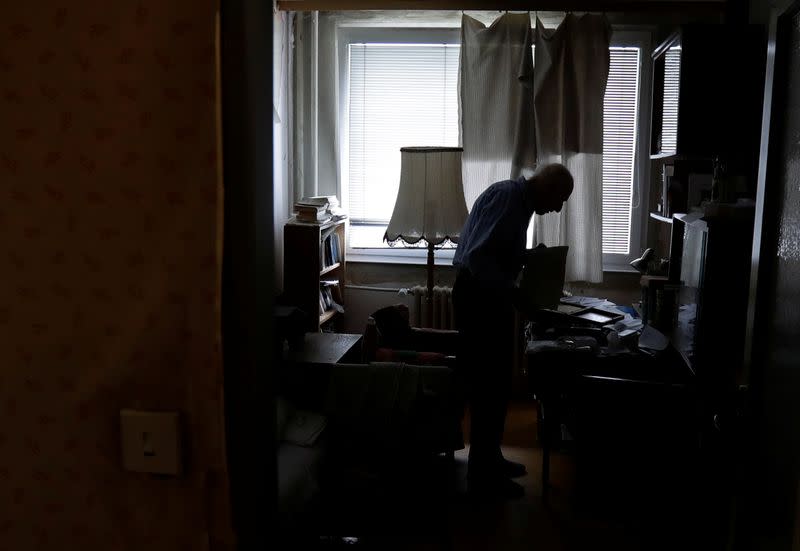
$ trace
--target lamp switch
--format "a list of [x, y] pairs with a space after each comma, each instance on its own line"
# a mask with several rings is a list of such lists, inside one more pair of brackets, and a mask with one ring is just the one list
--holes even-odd
[[180, 416], [178, 412], [149, 411], [124, 409], [120, 412], [123, 467], [127, 470], [159, 474], [180, 475], [182, 470], [182, 454]]

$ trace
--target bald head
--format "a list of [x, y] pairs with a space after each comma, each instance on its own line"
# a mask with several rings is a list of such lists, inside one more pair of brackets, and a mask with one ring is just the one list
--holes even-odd
[[528, 206], [538, 214], [544, 214], [550, 212], [560, 212], [564, 202], [570, 197], [574, 187], [574, 181], [572, 175], [564, 165], [557, 163], [540, 166], [528, 183], [530, 192]]

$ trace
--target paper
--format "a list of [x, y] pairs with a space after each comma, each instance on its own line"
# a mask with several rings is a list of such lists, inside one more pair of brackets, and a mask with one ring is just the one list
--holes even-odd
[[640, 349], [647, 349], [657, 351], [662, 351], [666, 349], [669, 342], [666, 336], [656, 329], [648, 325], [649, 326], [645, 326], [639, 338], [638, 344]]
[[609, 308], [614, 307], [614, 303], [602, 298], [578, 296], [574, 296], [572, 297], [566, 297], [561, 299], [562, 303], [580, 306], [586, 308], [594, 307], [605, 308]]

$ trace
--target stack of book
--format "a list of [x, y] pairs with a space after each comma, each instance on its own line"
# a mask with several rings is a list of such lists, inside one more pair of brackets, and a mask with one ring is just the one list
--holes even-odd
[[320, 280], [320, 315], [332, 310], [341, 313], [345, 310], [343, 308], [337, 301], [339, 290], [339, 280]]
[[322, 246], [320, 250], [320, 264], [323, 269], [334, 265], [341, 261], [341, 245], [339, 235], [332, 228], [327, 231], [324, 231], [322, 235]]
[[294, 208], [297, 222], [312, 223], [325, 223], [332, 219], [339, 220], [348, 217], [340, 207], [338, 199], [334, 194], [329, 196], [315, 196], [305, 197], [301, 200], [295, 203]]
[[320, 205], [306, 204], [302, 202], [296, 202], [294, 208], [297, 221], [302, 222], [320, 223], [327, 222], [331, 217], [327, 210], [327, 205]]

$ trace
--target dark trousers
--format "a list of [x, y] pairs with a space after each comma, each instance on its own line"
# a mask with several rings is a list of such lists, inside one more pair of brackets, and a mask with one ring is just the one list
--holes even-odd
[[454, 312], [456, 326], [459, 331], [458, 369], [471, 415], [469, 471], [495, 468], [502, 455], [500, 450], [512, 380], [514, 312], [510, 290], [490, 286], [475, 280], [467, 270], [461, 269], [457, 277], [453, 291]]

